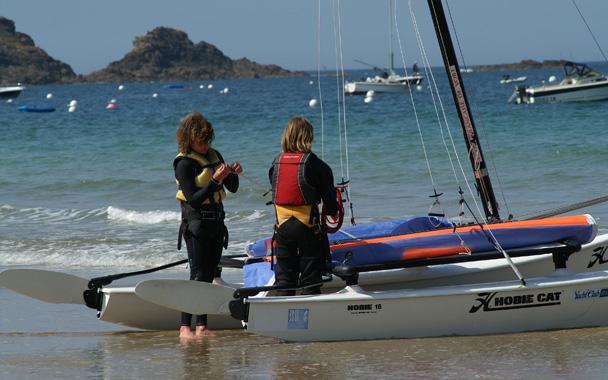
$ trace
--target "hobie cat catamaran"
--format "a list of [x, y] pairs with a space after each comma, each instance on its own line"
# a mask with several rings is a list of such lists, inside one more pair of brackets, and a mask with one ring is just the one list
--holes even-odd
[[[272, 286], [234, 289], [229, 287], [189, 281], [153, 280], [141, 282], [136, 288], [136, 293], [142, 298], [161, 305], [197, 314], [228, 314], [245, 322], [249, 332], [296, 341], [371, 339], [483, 334], [608, 325], [608, 271], [573, 274], [566, 270], [566, 262], [580, 250], [580, 241], [562, 238], [542, 246], [533, 245], [511, 250], [512, 255], [530, 255], [550, 253], [555, 270], [546, 277], [525, 279], [511, 261], [509, 253], [503, 248], [505, 241], [499, 241], [494, 232], [504, 226], [523, 226], [513, 222], [501, 222], [500, 217], [466, 97], [441, 0], [428, 0], [429, 7], [466, 141], [478, 188], [480, 192], [487, 221], [480, 223], [478, 232], [491, 238], [491, 243], [498, 249], [495, 253], [470, 252], [466, 255], [456, 255], [441, 244], [428, 246], [414, 258], [408, 258], [409, 245], [401, 250], [401, 259], [377, 263], [353, 263], [357, 254], [350, 255], [353, 259], [333, 267], [333, 274], [342, 278], [347, 286], [336, 293], [313, 296], [271, 297], [253, 297], [261, 292], [276, 289]], [[495, 254], [502, 254], [519, 280], [413, 289], [396, 288], [382, 291], [368, 291], [359, 286], [359, 274], [428, 264], [448, 262], [460, 257], [482, 260]], [[538, 225], [552, 226], [551, 218], [539, 218]], [[464, 227], [449, 227], [452, 233], [469, 233]], [[588, 222], [581, 224], [595, 225], [590, 217], [583, 216]], [[403, 233], [395, 239], [407, 239]], [[375, 242], [370, 239], [366, 242], [372, 247]], [[521, 232], [506, 239], [516, 239]], [[438, 248], [439, 254], [431, 248]]]
[[[595, 318], [583, 321], [571, 317], [574, 310], [588, 309], [587, 304], [600, 300], [601, 289], [608, 288], [603, 274], [555, 277], [550, 279], [511, 283], [470, 285], [513, 278], [511, 263], [505, 256], [512, 257], [522, 278], [551, 274], [555, 260], [561, 268], [568, 257], [568, 269], [578, 272], [595, 270], [606, 262], [604, 255], [608, 246], [608, 235], [596, 236], [597, 228], [591, 216], [579, 215], [556, 218], [542, 217], [525, 221], [501, 221], [497, 205], [478, 141], [440, 1], [429, 1], [454, 98], [459, 114], [485, 215], [481, 222], [469, 225], [455, 225], [435, 216], [346, 228], [332, 236], [334, 280], [325, 284], [322, 290], [330, 292], [347, 287], [337, 293], [316, 297], [262, 298], [240, 298], [272, 287], [241, 291], [232, 299], [237, 284], [210, 285], [187, 281], [156, 280], [143, 282], [137, 287], [119, 288], [106, 286], [119, 276], [90, 280], [62, 273], [29, 269], [10, 269], [0, 273], [0, 284], [28, 296], [48, 302], [85, 304], [99, 311], [99, 318], [106, 321], [144, 329], [174, 329], [179, 318], [179, 310], [210, 314], [209, 326], [214, 329], [240, 326], [240, 319], [248, 320], [249, 331], [295, 340], [358, 339], [431, 335], [428, 328], [415, 328], [420, 321], [428, 321], [438, 335], [520, 331], [532, 329], [585, 326], [597, 324]], [[257, 286], [268, 283], [269, 263], [268, 245], [261, 241], [252, 247], [245, 268], [246, 277]], [[515, 322], [507, 324], [494, 322], [484, 305], [473, 313], [465, 314], [480, 302], [487, 304], [490, 312], [499, 301], [501, 306], [524, 305], [529, 313], [544, 312], [525, 316], [535, 323], [522, 324], [522, 315], [505, 311], [505, 318]], [[444, 301], [457, 303], [462, 307], [453, 311], [460, 325], [477, 326], [466, 329], [428, 317], [437, 309], [441, 309]], [[569, 309], [562, 314], [572, 323], [549, 323], [547, 315], [558, 313], [566, 301]], [[599, 295], [572, 304], [569, 292], [586, 291]], [[423, 314], [409, 313], [413, 319], [407, 330], [394, 325], [411, 311], [418, 310]], [[554, 290], [558, 285], [568, 281], [571, 290]], [[225, 266], [239, 266], [243, 263], [223, 262]], [[235, 319], [230, 316], [229, 307], [232, 302]], [[370, 329], [371, 325], [382, 326], [382, 330]], [[369, 290], [383, 290], [383, 293], [368, 293]], [[421, 289], [441, 285], [446, 288]], [[488, 316], [482, 322], [476, 316]], [[586, 203], [600, 202], [604, 197]]]

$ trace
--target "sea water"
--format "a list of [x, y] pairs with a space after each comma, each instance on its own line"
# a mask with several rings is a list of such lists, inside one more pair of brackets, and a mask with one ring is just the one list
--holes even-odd
[[[319, 94], [316, 73], [308, 77], [190, 82], [179, 82], [185, 88], [164, 88], [165, 83], [125, 84], [121, 92], [116, 84], [93, 84], [30, 86], [12, 103], [0, 102], [0, 269], [18, 266], [71, 272], [85, 277], [144, 269], [185, 258], [186, 253], [176, 249], [179, 214], [172, 163], [177, 151], [174, 135], [181, 118], [191, 111], [200, 111], [213, 123], [217, 137], [213, 143], [228, 162], [239, 161], [245, 169], [238, 192], [225, 200], [231, 242], [225, 254], [242, 254], [248, 243], [271, 234], [274, 216], [268, 195], [268, 169], [274, 156], [280, 152], [280, 137], [288, 118], [299, 114], [309, 118], [315, 127], [314, 151], [332, 166], [336, 182], [349, 179], [355, 222], [362, 223], [443, 212], [456, 219], [461, 211], [459, 188], [473, 210], [477, 210], [470, 166], [443, 68], [432, 71], [442, 96], [440, 101], [430, 93], [431, 78], [427, 75], [420, 90], [398, 95], [376, 94], [370, 104], [361, 97], [346, 97], [345, 108], [339, 106], [339, 76], [323, 74]], [[420, 378], [451, 377], [437, 367], [461, 369], [452, 377], [526, 377], [539, 371], [549, 377], [575, 377], [577, 368], [588, 366], [588, 377], [597, 377], [605, 368], [608, 329], [598, 329], [479, 338], [454, 338], [382, 342], [315, 344], [283, 344], [271, 339], [247, 337], [241, 332], [223, 332], [207, 341], [180, 347], [174, 333], [128, 332], [122, 327], [95, 321], [94, 311], [78, 306], [41, 304], [0, 288], [0, 377], [34, 377], [45, 374], [122, 378], [134, 367], [143, 375], [167, 372], [168, 376], [209, 377], [213, 374], [297, 377], [359, 375], [395, 376], [401, 373]], [[503, 217], [527, 217], [569, 204], [606, 195], [608, 172], [607, 102], [530, 105], [506, 104], [515, 86], [498, 84], [503, 72], [463, 73], [479, 134]], [[608, 205], [599, 205], [576, 211], [593, 214], [602, 232], [608, 230]], [[513, 76], [527, 75], [529, 85], [561, 74], [559, 69], [509, 73]], [[48, 105], [57, 108], [55, 113], [37, 114], [16, 111], [17, 105]], [[188, 269], [179, 266], [158, 275], [186, 279]], [[539, 348], [534, 362], [527, 359], [530, 348], [523, 340]], [[494, 346], [501, 347], [505, 355], [486, 356]], [[67, 112], [71, 99], [79, 102], [75, 112]], [[227, 279], [238, 280], [238, 271], [227, 271]], [[349, 78], [356, 79], [372, 73], [352, 72]], [[114, 111], [104, 108], [113, 98], [117, 102]], [[320, 100], [315, 108], [308, 107], [311, 98]], [[606, 65], [596, 64], [596, 70], [608, 72]], [[442, 194], [437, 205], [430, 195]], [[463, 220], [473, 220], [468, 211]]]

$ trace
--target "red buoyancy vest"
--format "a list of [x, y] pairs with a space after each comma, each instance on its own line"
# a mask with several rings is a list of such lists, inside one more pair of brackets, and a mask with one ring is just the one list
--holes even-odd
[[320, 196], [317, 190], [309, 184], [306, 180], [305, 174], [306, 164], [311, 157], [311, 153], [283, 153], [276, 157], [273, 163], [274, 168], [272, 180], [273, 198], [274, 205], [317, 205], [320, 201]]

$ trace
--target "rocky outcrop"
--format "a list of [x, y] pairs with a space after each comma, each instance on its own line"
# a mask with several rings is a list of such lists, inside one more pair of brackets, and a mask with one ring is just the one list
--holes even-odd
[[8, 84], [15, 83], [22, 83], [33, 84], [70, 82], [76, 80], [76, 75], [70, 66], [49, 56], [45, 51], [36, 46], [31, 37], [24, 33], [16, 32], [14, 22], [6, 18], [0, 16], [0, 83]]
[[133, 43], [133, 49], [120, 60], [111, 63], [106, 68], [84, 76], [84, 80], [91, 82], [132, 82], [155, 81], [196, 80], [238, 78], [272, 77], [302, 75], [302, 72], [292, 72], [275, 65], [262, 65], [244, 58], [237, 60], [233, 60], [225, 55], [216, 47], [203, 41], [195, 44], [190, 40], [185, 32], [165, 27], [159, 27], [140, 37], [136, 37]]
[[522, 70], [541, 69], [563, 67], [565, 60], [543, 60], [542, 62], [533, 60], [523, 60], [518, 63], [503, 64], [485, 65], [480, 65], [475, 67], [475, 71], [511, 71]]

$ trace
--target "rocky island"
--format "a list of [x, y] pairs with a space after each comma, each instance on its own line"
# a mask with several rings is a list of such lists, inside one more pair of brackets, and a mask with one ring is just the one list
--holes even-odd
[[212, 44], [205, 42], [193, 43], [185, 32], [166, 27], [158, 27], [144, 35], [134, 38], [133, 49], [121, 59], [111, 63], [105, 68], [86, 75], [77, 75], [68, 64], [52, 58], [43, 50], [35, 45], [31, 37], [15, 30], [15, 22], [0, 16], [0, 83], [47, 84], [52, 83], [99, 82], [138, 82], [190, 80], [229, 79], [271, 77], [300, 76], [307, 75], [302, 71], [293, 72], [271, 64], [260, 64], [245, 58], [233, 60]]
[[521, 62], [517, 63], [500, 64], [486, 65], [482, 65], [474, 66], [475, 71], [510, 71], [525, 70], [538, 69], [557, 68], [561, 68], [567, 62], [564, 60], [545, 60], [541, 61], [531, 60], [522, 60]]
[[233, 60], [225, 55], [215, 46], [205, 42], [193, 43], [185, 32], [165, 27], [158, 27], [143, 36], [134, 38], [133, 49], [120, 60], [111, 63], [105, 68], [82, 77], [86, 82], [132, 82], [155, 81], [197, 80], [297, 76], [306, 75], [302, 72], [294, 72], [286, 70], [276, 65], [265, 65], [254, 62], [246, 58]]
[[49, 56], [45, 51], [36, 46], [31, 37], [24, 33], [16, 32], [14, 21], [0, 16], [0, 83], [9, 84], [21, 82], [21, 83], [34, 84], [69, 82], [75, 80], [77, 76], [70, 66]]

